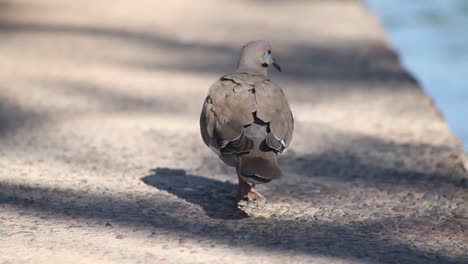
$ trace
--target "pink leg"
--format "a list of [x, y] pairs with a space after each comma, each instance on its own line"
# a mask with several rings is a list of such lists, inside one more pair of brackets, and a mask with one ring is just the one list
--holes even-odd
[[252, 184], [252, 185], [248, 194], [248, 199], [252, 201], [258, 200], [262, 200], [264, 201], [267, 199], [255, 189], [255, 184]]
[[248, 197], [252, 188], [250, 185], [239, 176], [238, 175], [239, 184], [238, 188], [237, 201], [238, 202], [247, 198], [247, 199], [251, 200]]
[[239, 176], [238, 175], [239, 185], [237, 197], [237, 202], [239, 205], [239, 202], [244, 201], [248, 203], [252, 203], [265, 202], [266, 198], [258, 192], [255, 188], [255, 184], [251, 185], [244, 180]]

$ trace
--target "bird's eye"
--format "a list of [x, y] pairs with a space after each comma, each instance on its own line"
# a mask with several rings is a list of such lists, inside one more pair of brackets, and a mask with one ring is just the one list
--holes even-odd
[[267, 53], [270, 54], [271, 54], [271, 50], [267, 50]]

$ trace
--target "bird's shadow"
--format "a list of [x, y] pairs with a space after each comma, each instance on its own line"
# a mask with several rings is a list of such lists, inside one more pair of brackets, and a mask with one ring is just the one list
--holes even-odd
[[242, 219], [248, 217], [244, 212], [237, 208], [235, 200], [235, 193], [237, 189], [237, 185], [229, 182], [223, 182], [196, 175], [187, 174], [185, 170], [181, 169], [161, 168], [157, 168], [150, 170], [151, 174], [140, 178], [146, 184], [168, 192], [188, 202], [201, 206], [206, 213], [210, 218], [221, 219]]

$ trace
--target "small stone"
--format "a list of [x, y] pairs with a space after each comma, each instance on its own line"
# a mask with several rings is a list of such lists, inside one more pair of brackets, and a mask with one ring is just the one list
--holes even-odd
[[122, 235], [117, 235], [116, 238], [118, 239], [122, 239], [125, 237]]

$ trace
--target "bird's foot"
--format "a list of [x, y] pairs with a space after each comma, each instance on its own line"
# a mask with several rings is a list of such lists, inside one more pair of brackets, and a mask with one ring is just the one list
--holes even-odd
[[239, 195], [237, 204], [240, 209], [244, 208], [245, 207], [254, 208], [259, 207], [265, 204], [266, 202], [266, 198], [261, 194], [253, 187], [251, 187], [250, 190], [243, 195]]
[[250, 201], [266, 202], [266, 198], [261, 194], [253, 187], [252, 187], [248, 193], [247, 195], [247, 199]]

